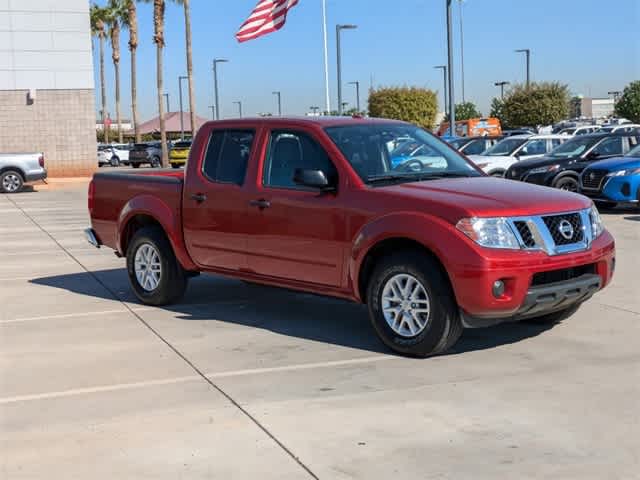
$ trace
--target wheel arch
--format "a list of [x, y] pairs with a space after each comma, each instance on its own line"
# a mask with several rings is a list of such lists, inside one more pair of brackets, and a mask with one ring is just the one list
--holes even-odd
[[554, 178], [551, 183], [554, 188], [555, 188], [558, 182], [563, 179], [569, 177], [579, 182], [579, 173], [573, 170], [565, 170], [565, 171], [558, 173]]
[[6, 166], [1, 168], [0, 169], [0, 175], [4, 174], [4, 173], [9, 171], [13, 171], [19, 174], [20, 174], [24, 183], [26, 180], [26, 174], [20, 167], [14, 166]]

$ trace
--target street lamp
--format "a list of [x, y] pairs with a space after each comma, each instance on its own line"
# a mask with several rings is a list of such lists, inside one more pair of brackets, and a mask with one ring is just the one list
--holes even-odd
[[242, 101], [234, 101], [233, 103], [237, 105], [238, 105], [239, 114], [239, 118], [242, 118]]
[[315, 117], [316, 115], [317, 117], [320, 107], [316, 106], [311, 106], [310, 109]]
[[614, 104], [617, 103], [618, 100], [622, 93], [621, 91], [609, 91], [608, 94], [613, 96]]
[[214, 87], [215, 111], [216, 119], [219, 120], [220, 118], [219, 97], [218, 88], [217, 65], [219, 63], [226, 63], [230, 61], [226, 59], [214, 59], [213, 62]]
[[169, 93], [163, 93], [162, 95], [166, 98], [167, 112], [168, 113], [170, 113]]
[[278, 115], [281, 116], [282, 116], [281, 99], [281, 92], [279, 91], [275, 91], [271, 93], [277, 96], [278, 104]]
[[456, 120], [455, 115], [454, 82], [453, 75], [453, 46], [452, 23], [452, 5], [451, 7], [452, 0], [446, 0], [446, 11], [447, 33], [447, 54], [448, 60], [447, 64], [448, 68], [448, 77], [449, 115], [450, 136], [455, 136], [455, 124]]
[[517, 53], [525, 53], [526, 55], [526, 88], [529, 89], [530, 83], [530, 49], [518, 49], [514, 51]]
[[507, 81], [501, 81], [499, 82], [495, 82], [494, 85], [500, 87], [501, 91], [501, 99], [505, 98], [504, 97], [504, 89], [505, 85], [509, 85], [511, 83]]
[[461, 87], [462, 103], [465, 103], [465, 84], [464, 61], [464, 50], [463, 11], [463, 0], [458, 0], [459, 4], [459, 17], [460, 39], [460, 45], [461, 67]]
[[445, 65], [438, 65], [440, 66], [435, 66], [432, 68], [437, 69], [442, 69], [443, 73], [444, 85], [444, 90], [443, 94], [444, 98], [444, 109], [445, 117], [448, 113], [447, 98], [447, 66]]
[[336, 37], [337, 59], [337, 67], [338, 109], [338, 113], [341, 114], [343, 109], [342, 104], [342, 82], [341, 59], [341, 41], [340, 43], [341, 36], [340, 34], [342, 30], [355, 29], [357, 28], [357, 25], [347, 24], [337, 24], [336, 27]]
[[341, 112], [344, 112], [345, 111], [347, 106], [350, 103], [345, 101], [341, 103]]
[[355, 85], [356, 89], [356, 104], [357, 112], [360, 113], [360, 82], [358, 81], [352, 81], [354, 82], [349, 82], [350, 85]]
[[182, 140], [184, 140], [184, 116], [183, 108], [182, 85], [182, 81], [184, 80], [188, 80], [188, 76], [179, 76], [179, 97], [180, 117], [181, 139]]

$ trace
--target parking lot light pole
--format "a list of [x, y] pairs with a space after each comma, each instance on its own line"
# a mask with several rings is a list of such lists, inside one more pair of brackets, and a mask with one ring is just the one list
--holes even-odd
[[184, 80], [188, 80], [188, 76], [179, 76], [179, 96], [180, 116], [181, 140], [184, 140], [184, 118], [183, 103], [183, 99], [182, 92], [183, 94], [182, 85], [182, 81]]
[[282, 116], [281, 99], [281, 92], [279, 91], [273, 91], [272, 94], [277, 96], [278, 108], [278, 115], [281, 116]]
[[448, 114], [447, 95], [447, 66], [445, 65], [440, 65], [438, 66], [434, 66], [435, 69], [443, 69], [444, 89], [443, 95], [444, 101], [444, 106], [443, 104], [445, 116]]
[[360, 82], [358, 81], [352, 81], [354, 82], [349, 82], [350, 85], [355, 85], [356, 89], [356, 104], [357, 112], [360, 113]]
[[215, 107], [216, 106], [212, 105], [208, 107], [211, 109], [212, 115], [212, 120], [215, 120]]
[[449, 124], [450, 128], [450, 136], [454, 137], [455, 131], [455, 100], [454, 95], [453, 62], [453, 44], [452, 21], [452, 0], [446, 0], [446, 10], [447, 32], [448, 72], [448, 85], [449, 89], [448, 93], [449, 97], [449, 114], [450, 120]]
[[501, 99], [505, 98], [504, 97], [504, 89], [505, 85], [509, 85], [511, 83], [507, 81], [501, 81], [499, 82], [495, 82], [494, 85], [500, 87], [501, 93]]
[[343, 111], [342, 103], [342, 81], [341, 58], [341, 31], [349, 29], [356, 29], [358, 25], [346, 24], [337, 24], [336, 27], [336, 37], [337, 59], [337, 79], [338, 101], [338, 114], [341, 115]]
[[242, 101], [235, 101], [234, 104], [238, 105], [239, 114], [239, 118], [242, 118], [243, 114], [242, 113]]
[[311, 106], [310, 109], [312, 112], [314, 116], [318, 115], [318, 114], [320, 107], [316, 106]]
[[224, 59], [214, 59], [213, 62], [214, 87], [214, 97], [215, 111], [216, 119], [218, 120], [220, 119], [219, 96], [218, 90], [218, 86], [217, 63], [226, 63], [230, 60]]
[[526, 88], [529, 89], [530, 83], [530, 49], [518, 49], [514, 51], [517, 53], [525, 53], [526, 57]]

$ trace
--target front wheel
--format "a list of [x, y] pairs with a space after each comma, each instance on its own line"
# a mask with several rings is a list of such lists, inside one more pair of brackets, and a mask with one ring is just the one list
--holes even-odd
[[138, 163], [131, 163], [132, 168], [136, 169], [140, 167], [140, 164]]
[[428, 256], [416, 251], [394, 254], [382, 261], [375, 269], [369, 283], [367, 295], [370, 318], [374, 328], [381, 339], [387, 346], [399, 353], [419, 357], [426, 357], [444, 352], [454, 345], [462, 334], [463, 328], [450, 287], [440, 266]]
[[23, 187], [24, 181], [22, 176], [19, 172], [12, 170], [8, 170], [0, 175], [0, 192], [5, 193], [16, 193], [20, 191]]
[[176, 258], [171, 245], [160, 227], [146, 227], [139, 230], [132, 239], [127, 250], [127, 268], [130, 284], [138, 299], [145, 304], [159, 306], [174, 303], [182, 297], [186, 289], [188, 281], [188, 276]]
[[559, 189], [571, 192], [578, 192], [578, 182], [575, 178], [571, 177], [565, 177], [556, 181], [554, 186]]
[[116, 156], [112, 156], [110, 160], [110, 165], [113, 167], [118, 167], [120, 164], [120, 159]]
[[161, 167], [161, 163], [160, 158], [156, 156], [157, 157], [153, 157], [151, 164], [152, 169], [153, 168], [157, 168]]

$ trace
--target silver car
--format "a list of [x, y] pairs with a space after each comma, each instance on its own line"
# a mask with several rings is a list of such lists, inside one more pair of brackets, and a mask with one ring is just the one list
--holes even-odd
[[44, 165], [44, 153], [0, 153], [0, 193], [16, 193], [23, 189], [24, 183], [45, 179], [48, 175]]

